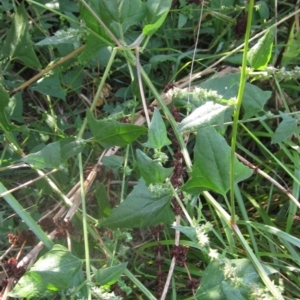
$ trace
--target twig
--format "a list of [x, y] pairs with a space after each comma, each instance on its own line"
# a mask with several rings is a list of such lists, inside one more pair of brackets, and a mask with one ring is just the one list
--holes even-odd
[[21, 85], [10, 92], [10, 96], [14, 95], [16, 93], [25, 88], [42, 77], [47, 73], [55, 68], [59, 65], [65, 62], [85, 49], [86, 45], [83, 45], [78, 48], [64, 57], [59, 59], [59, 60], [50, 65], [46, 68], [30, 79]]

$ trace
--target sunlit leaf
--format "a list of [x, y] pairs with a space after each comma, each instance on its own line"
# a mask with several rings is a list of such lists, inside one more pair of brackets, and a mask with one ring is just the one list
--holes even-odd
[[224, 121], [224, 114], [228, 107], [228, 106], [223, 105], [209, 101], [201, 106], [195, 109], [192, 113], [182, 120], [178, 127], [179, 131], [188, 131], [190, 130], [195, 131], [199, 128], [205, 127], [218, 124], [221, 125]]
[[83, 272], [81, 271], [82, 261], [73, 255], [63, 246], [57, 244], [48, 252], [42, 256], [24, 276], [19, 281], [15, 288], [10, 292], [10, 296], [20, 298], [45, 297], [45, 295], [52, 295], [62, 290], [74, 287], [80, 283], [78, 279], [84, 277], [79, 274]]
[[248, 63], [249, 61], [251, 67], [256, 70], [264, 70], [268, 64], [270, 60], [272, 54], [274, 35], [274, 27], [270, 27], [267, 31], [264, 35], [264, 36], [260, 38], [256, 44], [248, 51], [247, 55]]

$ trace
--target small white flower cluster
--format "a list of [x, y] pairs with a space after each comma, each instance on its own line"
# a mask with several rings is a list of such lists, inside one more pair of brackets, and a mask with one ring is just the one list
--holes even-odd
[[200, 226], [195, 227], [196, 237], [197, 235], [198, 242], [201, 248], [203, 248], [204, 251], [207, 251], [208, 255], [213, 261], [215, 259], [218, 260], [220, 255], [216, 249], [213, 249], [209, 247], [209, 238], [207, 233], [212, 230], [212, 226], [210, 222], [208, 222]]

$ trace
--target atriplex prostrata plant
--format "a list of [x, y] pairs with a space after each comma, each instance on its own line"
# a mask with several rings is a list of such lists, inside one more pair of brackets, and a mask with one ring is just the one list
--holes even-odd
[[[244, 298], [273, 297], [283, 299], [282, 288], [275, 286], [268, 275], [273, 274], [275, 281], [284, 265], [276, 258], [285, 254], [295, 265], [299, 265], [299, 257], [292, 245], [300, 246], [297, 238], [275, 227], [265, 210], [238, 184], [252, 177], [252, 170], [237, 160], [234, 148], [242, 149], [237, 132], [242, 129], [292, 178], [294, 184], [292, 193], [295, 199], [299, 194], [298, 149], [283, 137], [287, 132], [286, 124], [294, 124], [288, 135], [297, 135], [297, 119], [287, 111], [279, 113], [283, 121], [274, 135], [266, 122], [268, 114], [263, 110], [272, 93], [246, 82], [248, 74], [255, 72], [256, 80], [266, 69], [272, 55], [273, 43], [273, 28], [268, 29], [247, 55], [253, 8], [253, 0], [245, 7], [248, 15], [241, 72], [210, 79], [191, 90], [180, 89], [188, 82], [178, 83], [179, 87], [161, 95], [155, 85], [155, 77], [148, 75], [156, 69], [154, 58], [151, 66], [141, 66], [144, 58], [151, 49], [151, 41], [162, 35], [166, 38], [164, 23], [170, 22], [171, 1], [88, 1], [80, 0], [80, 10], [65, 15], [50, 6], [33, 1], [27, 2], [42, 15], [46, 9], [65, 18], [73, 27], [37, 42], [38, 47], [49, 46], [49, 57], [56, 55], [61, 58], [28, 82], [26, 86], [41, 78], [31, 89], [45, 98], [35, 111], [43, 110], [43, 105], [48, 105], [50, 111], [44, 110], [45, 123], [52, 131], [50, 140], [46, 128], [39, 129], [37, 139], [40, 143], [36, 149], [26, 141], [32, 141], [33, 129], [16, 125], [12, 121], [21, 121], [20, 113], [15, 108], [25, 94], [15, 94], [21, 90], [16, 82], [10, 87], [4, 79], [10, 76], [4, 72], [1, 88], [1, 126], [5, 143], [2, 160], [6, 172], [11, 165], [31, 167], [65, 203], [56, 205], [49, 213], [39, 218], [40, 228], [34, 219], [7, 190], [5, 184], [1, 183], [1, 195], [48, 249], [20, 280], [10, 295], [14, 297], [47, 297], [59, 292], [66, 297], [81, 298], [103, 297], [123, 273], [131, 286], [136, 286], [137, 293], [155, 300], [151, 289], [134, 275], [127, 263], [129, 232], [120, 233], [118, 228], [125, 229], [152, 227], [151, 234], [155, 237], [154, 242], [147, 242], [137, 251], [135, 262], [141, 257], [145, 262], [136, 267], [138, 273], [157, 281], [157, 291], [161, 299], [165, 298], [172, 279], [173, 291], [176, 291], [176, 272], [187, 274], [189, 287], [197, 299], [211, 299], [211, 293], [217, 293], [220, 299], [231, 299], [233, 294]], [[15, 60], [19, 60], [27, 67], [40, 68], [42, 63], [35, 53], [29, 37], [28, 16], [24, 5], [15, 8], [11, 26], [2, 48], [4, 71], [9, 69]], [[54, 99], [66, 100], [66, 89], [61, 88], [60, 79], [68, 89], [74, 90], [83, 83], [82, 68], [76, 68], [78, 63], [84, 66], [97, 57], [99, 52], [105, 69], [100, 79], [96, 78], [97, 89], [92, 100], [81, 94], [86, 104], [78, 109], [73, 105], [68, 115], [77, 126], [68, 128], [68, 119], [56, 119]], [[244, 108], [243, 121], [256, 117], [271, 135], [274, 143], [287, 142], [281, 146], [293, 164], [293, 169], [280, 162], [240, 120], [240, 108]], [[132, 79], [129, 87], [123, 91], [124, 103], [114, 106], [106, 102], [110, 89], [107, 83], [117, 68]], [[69, 250], [77, 243], [69, 237], [77, 230], [83, 228], [84, 241], [85, 279], [79, 254], [72, 253], [51, 239], [67, 236]], [[214, 10], [217, 6], [213, 0], [206, 13], [218, 18], [212, 20], [222, 36], [229, 32], [220, 29], [224, 23], [234, 19]], [[19, 261], [5, 267], [22, 269], [30, 258], [33, 263], [43, 246], [39, 244]], [[252, 222], [247, 211], [246, 198], [260, 211], [263, 221]], [[110, 190], [111, 173], [117, 174], [122, 166], [121, 189]], [[187, 246], [199, 262], [203, 261], [203, 273], [188, 262]], [[86, 200], [90, 188], [97, 200], [97, 212], [90, 210]], [[181, 8], [178, 26], [183, 26], [193, 15]], [[177, 77], [179, 59], [167, 55], [156, 59], [160, 62], [174, 62]], [[107, 174], [105, 184], [93, 185], [98, 175], [105, 173], [105, 167], [113, 171]], [[223, 136], [234, 115], [230, 147]], [[144, 274], [154, 258], [159, 274]], [[275, 258], [268, 260], [263, 257], [265, 240]], [[120, 194], [118, 207], [112, 209], [110, 203], [115, 192]], [[98, 157], [98, 163], [90, 168], [84, 167], [89, 161], [89, 157]], [[94, 266], [91, 245], [101, 252]], [[290, 203], [291, 216], [296, 215], [297, 201]], [[99, 101], [105, 102], [104, 114], [97, 112]], [[14, 245], [19, 247], [23, 236], [14, 235]], [[79, 185], [65, 179], [71, 172]], [[100, 234], [99, 227], [111, 229], [112, 233]], [[40, 277], [46, 266], [47, 281]], [[291, 229], [293, 219], [289, 216], [287, 228]], [[132, 191], [127, 186], [130, 181], [135, 181]], [[132, 290], [123, 284], [123, 290], [130, 294]], [[264, 240], [257, 240], [255, 232], [259, 232]], [[246, 70], [247, 58], [253, 70]], [[181, 0], [181, 5], [195, 11]], [[274, 83], [281, 81], [274, 73]], [[80, 24], [74, 13], [80, 13]], [[59, 181], [65, 180], [68, 190]], [[155, 256], [148, 250], [155, 247]], [[75, 169], [80, 175], [80, 179], [75, 176]], [[216, 47], [213, 41], [208, 49]], [[49, 174], [49, 169], [59, 175]], [[171, 257], [163, 257], [166, 251]], [[18, 278], [16, 272], [10, 276]], [[196, 60], [204, 60], [200, 55]], [[67, 54], [68, 47], [73, 51]]]

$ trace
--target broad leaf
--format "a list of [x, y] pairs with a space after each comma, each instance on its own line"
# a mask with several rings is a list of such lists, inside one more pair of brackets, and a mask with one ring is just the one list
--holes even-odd
[[[94, 0], [89, 0], [88, 3], [92, 9], [96, 12], [99, 17], [118, 39], [124, 40], [124, 36], [126, 32], [131, 26], [143, 21], [145, 17], [146, 13], [146, 5], [140, 0], [100, 0], [102, 1]], [[97, 21], [91, 20], [95, 18], [88, 13], [85, 8], [81, 8], [82, 14], [85, 21], [89, 27], [102, 36], [106, 39], [110, 39], [107, 34], [107, 33], [99, 31], [95, 26], [101, 27]]]
[[46, 168], [58, 168], [62, 167], [63, 162], [65, 162], [70, 158], [75, 156], [79, 153], [83, 151], [85, 144], [84, 140], [77, 141], [72, 138], [67, 138], [61, 140], [57, 142], [51, 143], [45, 146], [44, 148], [37, 152], [28, 154], [20, 160], [29, 164], [33, 167], [37, 169]]
[[170, 207], [171, 196], [169, 192], [158, 196], [149, 191], [144, 181], [140, 180], [138, 184], [122, 203], [117, 208], [113, 209], [112, 214], [103, 222], [102, 226], [112, 228], [110, 229], [119, 228], [135, 228], [156, 226], [160, 223], [171, 224], [174, 219], [174, 214]]
[[272, 54], [273, 43], [274, 37], [274, 27], [271, 27], [264, 35], [263, 37], [259, 39], [257, 43], [249, 50], [247, 55], [248, 63], [249, 61], [251, 67], [256, 70], [264, 70], [269, 62]]
[[63, 161], [65, 161], [72, 157], [74, 157], [78, 154], [82, 152], [85, 147], [85, 141], [81, 139], [82, 140], [74, 140], [74, 138], [68, 138], [58, 141], [60, 142], [61, 150], [61, 156]]
[[159, 111], [156, 107], [154, 110], [154, 112], [149, 129], [148, 136], [148, 141], [143, 145], [149, 148], [153, 148], [159, 150], [164, 146], [171, 144], [171, 141], [168, 139], [165, 125]]
[[174, 168], [165, 168], [157, 162], [154, 161], [150, 158], [144, 153], [138, 149], [137, 149], [136, 153], [137, 157], [137, 165], [139, 169], [140, 173], [142, 177], [145, 181], [147, 185], [152, 184], [154, 184], [163, 183], [166, 178], [170, 176]]
[[48, 168], [52, 169], [53, 168], [59, 168], [62, 161], [61, 153], [61, 149], [60, 142], [55, 142], [50, 144], [49, 144], [39, 151], [38, 152], [29, 154], [21, 159], [21, 161], [22, 161], [32, 166], [32, 167], [37, 169]]
[[66, 93], [62, 87], [61, 88], [60, 79], [57, 73], [56, 75], [48, 76], [44, 77], [37, 81], [37, 83], [32, 86], [32, 90], [37, 91], [45, 95], [47, 95], [59, 98], [65, 100]]
[[105, 285], [110, 286], [119, 280], [119, 279], [125, 270], [127, 266], [127, 263], [123, 263], [118, 265], [107, 268], [105, 268], [97, 270], [96, 268], [92, 267], [93, 272], [95, 276], [96, 285], [97, 284], [103, 286]]
[[[242, 105], [244, 110], [244, 114], [243, 119], [247, 119], [257, 114], [258, 112], [263, 111], [264, 106], [266, 102], [271, 96], [271, 91], [263, 91], [259, 88], [249, 83], [246, 83], [245, 87], [243, 100]], [[239, 73], [235, 73], [224, 76], [220, 78], [215, 78], [211, 79], [204, 83], [199, 86], [209, 90], [215, 90], [218, 94], [223, 96], [224, 99], [228, 99], [232, 98], [237, 97], [239, 85], [240, 75]]]
[[130, 124], [126, 124], [115, 121], [100, 120], [100, 121], [95, 120], [91, 113], [88, 110], [87, 115], [88, 123], [89, 123], [91, 131], [95, 140], [100, 143], [103, 147], [108, 148], [114, 146], [118, 146], [122, 147], [128, 145], [148, 130], [144, 127]]
[[291, 137], [294, 133], [299, 133], [299, 129], [297, 120], [294, 118], [280, 111], [281, 112], [279, 112], [283, 120], [282, 121], [277, 128], [272, 138], [271, 144], [279, 143], [284, 141]]
[[17, 9], [13, 18], [13, 21], [11, 26], [7, 33], [7, 36], [4, 42], [3, 47], [3, 56], [7, 57], [11, 60], [18, 60], [24, 63], [28, 67], [37, 68], [41, 67], [40, 63], [34, 51], [33, 44], [30, 38], [29, 31], [29, 24], [26, 10], [23, 2]]
[[[230, 168], [230, 147], [222, 136], [218, 134], [213, 127], [202, 128], [197, 134], [194, 150], [194, 164], [190, 176], [190, 178], [183, 188], [184, 190], [197, 193], [203, 190], [212, 190], [221, 194], [227, 193], [230, 187], [230, 180], [229, 176]], [[235, 184], [251, 176], [252, 170], [241, 163], [235, 157]]]
[[224, 121], [224, 114], [228, 106], [223, 105], [209, 101], [194, 110], [192, 113], [182, 120], [178, 127], [179, 131], [195, 131], [199, 128], [206, 127], [212, 125], [221, 125]]
[[[225, 266], [216, 260], [209, 263], [204, 272], [201, 280], [201, 284], [196, 293], [196, 299], [219, 300], [248, 299], [249, 294], [249, 290], [251, 286], [260, 282], [260, 277], [253, 265], [249, 259], [234, 259], [225, 263], [229, 266]], [[239, 288], [233, 284], [232, 278], [225, 275], [225, 270], [230, 268], [232, 269], [232, 273], [237, 282], [238, 278], [242, 283]], [[262, 264], [262, 266], [268, 275], [273, 274], [278, 272], [276, 270], [266, 266]]]
[[151, 35], [155, 33], [161, 26], [165, 20], [171, 7], [172, 1], [170, 0], [163, 0], [165, 1], [157, 0], [148, 0], [147, 3], [147, 12], [146, 21], [147, 25], [143, 28], [143, 33], [146, 35]]
[[22, 298], [45, 297], [45, 295], [50, 295], [69, 288], [76, 287], [81, 283], [78, 279], [82, 278], [82, 269], [81, 271], [82, 264], [81, 260], [74, 256], [63, 246], [57, 244], [53, 246], [53, 248], [39, 259], [30, 270], [26, 272], [24, 276], [20, 280], [14, 289], [10, 292], [10, 296], [13, 297]]

